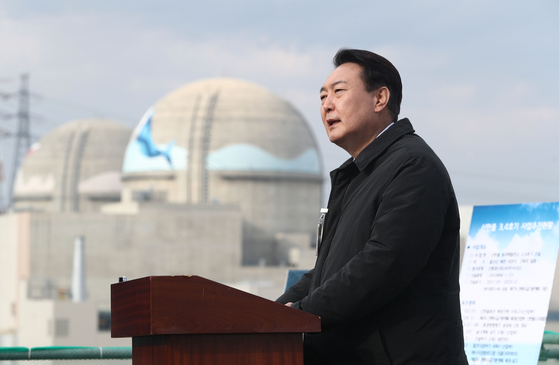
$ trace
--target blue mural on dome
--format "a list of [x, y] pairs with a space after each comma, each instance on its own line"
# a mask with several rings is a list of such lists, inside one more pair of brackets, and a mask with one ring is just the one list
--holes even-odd
[[[142, 150], [140, 143], [139, 144], [136, 139], [129, 143], [126, 149], [123, 165], [123, 172], [126, 173], [141, 172], [185, 170], [187, 166], [188, 151], [184, 148], [176, 145], [168, 152], [168, 156], [173, 163], [174, 164], [170, 164], [167, 157], [162, 154], [151, 157], [146, 155]], [[166, 145], [156, 144], [157, 148], [162, 149], [166, 147]]]
[[126, 149], [123, 164], [123, 173], [134, 172], [185, 170], [186, 164], [187, 152], [185, 148], [175, 145], [174, 139], [166, 144], [158, 144], [154, 143], [152, 135], [152, 118], [155, 110], [151, 107], [143, 116], [133, 133], [130, 141]]
[[294, 159], [281, 159], [269, 153], [258, 147], [247, 144], [233, 144], [222, 148], [209, 154], [206, 163], [207, 170], [228, 171], [259, 171], [288, 172], [320, 174], [320, 164], [317, 151], [313, 149], [309, 149]]
[[[281, 159], [255, 146], [244, 144], [237, 144], [227, 146], [208, 155], [206, 162], [206, 169], [214, 171], [251, 171], [274, 172], [292, 172], [297, 173], [320, 174], [320, 166], [318, 154], [315, 149], [309, 149], [294, 159]], [[183, 147], [174, 145], [169, 153], [173, 165], [169, 164], [166, 157], [162, 155], [151, 157], [144, 154], [138, 142], [134, 140], [127, 145], [123, 166], [123, 173], [159, 171], [183, 171], [187, 169], [188, 151]], [[166, 145], [156, 144], [157, 148], [162, 148]]]
[[[206, 161], [206, 169], [216, 171], [247, 171], [282, 172], [320, 174], [320, 163], [318, 152], [314, 149], [308, 149], [297, 157], [292, 159], [281, 159], [256, 146], [248, 144], [231, 144], [208, 154]], [[151, 122], [154, 112], [152, 107], [144, 115], [138, 126], [134, 131], [131, 139], [126, 149], [123, 165], [123, 173], [162, 171], [182, 171], [187, 170], [188, 150], [172, 141], [165, 144], [158, 144], [154, 143], [151, 131]]]
[[155, 110], [151, 107], [144, 115], [134, 133], [136, 136], [135, 141], [140, 152], [149, 158], [156, 157], [161, 155], [165, 157], [169, 164], [172, 165], [171, 152], [174, 146], [174, 140], [170, 141], [167, 145], [156, 145], [153, 140], [151, 128], [152, 118]]
[[140, 126], [144, 124], [141, 129], [136, 138], [137, 144], [140, 150], [145, 156], [150, 157], [155, 157], [161, 155], [165, 157], [170, 165], [172, 165], [171, 152], [174, 146], [174, 140], [171, 141], [165, 146], [156, 145], [153, 140], [151, 129], [151, 124], [154, 111], [152, 107], [144, 116], [140, 122]]

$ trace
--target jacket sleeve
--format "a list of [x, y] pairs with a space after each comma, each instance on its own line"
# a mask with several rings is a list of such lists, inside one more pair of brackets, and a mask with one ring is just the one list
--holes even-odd
[[308, 272], [304, 274], [302, 278], [275, 301], [284, 304], [291, 302], [296, 302], [308, 295], [311, 282], [312, 282], [312, 277], [314, 272], [314, 268]]
[[[379, 199], [378, 208], [370, 227], [350, 227], [356, 229], [370, 229], [370, 235], [361, 252], [355, 256], [340, 270], [310, 294], [294, 304], [294, 307], [321, 316], [324, 329], [354, 320], [371, 313], [389, 302], [405, 289], [426, 264], [442, 233], [450, 197], [453, 191], [446, 171], [440, 171], [430, 160], [419, 157], [413, 157], [399, 165], [391, 181], [387, 181], [379, 197], [363, 197], [363, 199]], [[343, 244], [343, 238], [337, 243]]]

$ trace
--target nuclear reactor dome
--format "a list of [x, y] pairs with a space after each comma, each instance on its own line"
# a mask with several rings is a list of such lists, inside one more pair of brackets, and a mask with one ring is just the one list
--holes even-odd
[[45, 136], [31, 148], [18, 172], [14, 189], [14, 210], [34, 210], [52, 212], [81, 212], [98, 210], [100, 205], [109, 202], [119, 201], [121, 193], [121, 174], [124, 152], [132, 130], [115, 122], [101, 119], [92, 118], [78, 120], [64, 124]]
[[244, 263], [249, 264], [265, 261], [273, 261], [277, 254], [278, 237], [301, 234], [311, 237], [316, 226], [321, 194], [321, 160], [318, 149], [308, 126], [300, 114], [290, 103], [258, 85], [232, 78], [216, 78], [191, 83], [168, 94], [147, 111], [130, 138], [123, 164], [123, 201], [161, 202], [195, 204], [236, 204], [240, 206], [244, 219]]

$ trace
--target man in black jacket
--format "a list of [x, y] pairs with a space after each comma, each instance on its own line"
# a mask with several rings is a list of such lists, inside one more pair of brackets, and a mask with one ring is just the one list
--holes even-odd
[[335, 69], [321, 88], [321, 116], [330, 141], [345, 149], [352, 157], [331, 173], [332, 188], [317, 249], [318, 255], [315, 267], [277, 300], [281, 303], [320, 316], [323, 332], [304, 336], [305, 364], [323, 364], [466, 365], [459, 297], [459, 220], [458, 207], [450, 178], [443, 164], [431, 149], [414, 131], [408, 119], [397, 120], [402, 96], [402, 85], [398, 71], [387, 59], [367, 51], [341, 49], [334, 58]]

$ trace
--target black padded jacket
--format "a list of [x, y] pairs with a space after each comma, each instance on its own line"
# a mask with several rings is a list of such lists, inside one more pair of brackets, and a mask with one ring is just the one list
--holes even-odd
[[324, 226], [323, 242], [320, 246], [315, 267], [276, 301], [281, 303], [294, 302], [292, 307], [321, 316], [323, 333], [304, 335], [305, 364], [324, 364], [459, 365], [466, 364], [459, 296], [459, 233], [460, 223], [457, 203], [450, 178], [443, 164], [432, 150], [414, 131], [409, 119], [402, 119], [389, 128], [366, 147], [355, 160], [350, 159], [331, 173], [332, 186]]

